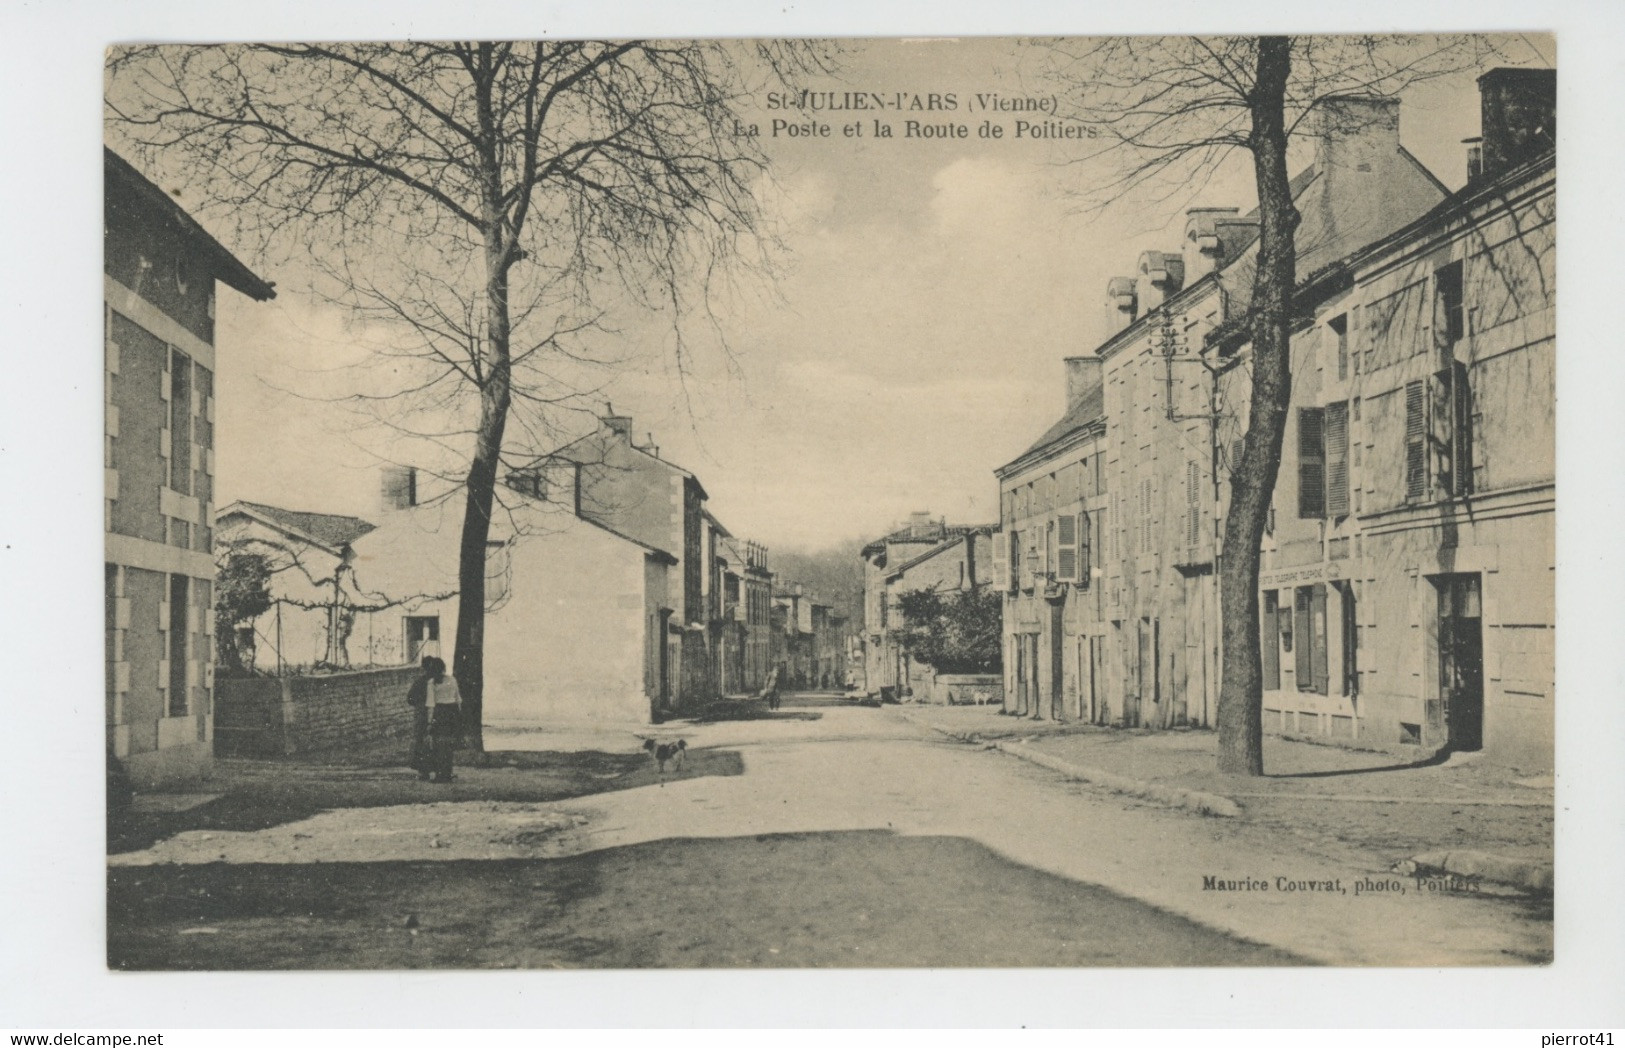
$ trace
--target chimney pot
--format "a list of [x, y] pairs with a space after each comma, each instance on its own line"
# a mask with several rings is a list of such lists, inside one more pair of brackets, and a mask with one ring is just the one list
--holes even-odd
[[1556, 69], [1498, 68], [1485, 73], [1478, 81], [1481, 95], [1482, 177], [1491, 178], [1552, 148], [1556, 138]]
[[381, 473], [381, 507], [386, 510], [397, 510], [409, 508], [418, 504], [417, 480], [415, 467], [392, 465], [384, 467]]

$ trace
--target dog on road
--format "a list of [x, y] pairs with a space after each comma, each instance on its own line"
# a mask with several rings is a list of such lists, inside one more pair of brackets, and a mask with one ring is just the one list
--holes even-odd
[[658, 772], [662, 774], [666, 771], [668, 764], [673, 764], [673, 771], [680, 772], [684, 769], [687, 745], [685, 740], [679, 739], [669, 742], [659, 742], [654, 739], [646, 739], [642, 748], [649, 753], [656, 764]]

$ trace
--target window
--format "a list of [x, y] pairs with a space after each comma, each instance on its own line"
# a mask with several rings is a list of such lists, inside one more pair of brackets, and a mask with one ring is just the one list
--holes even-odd
[[190, 649], [188, 633], [188, 605], [190, 593], [190, 578], [181, 574], [172, 574], [170, 578], [167, 631], [168, 673], [167, 715], [172, 717], [183, 716], [189, 712], [188, 679], [188, 658]]
[[1327, 694], [1328, 683], [1326, 586], [1322, 583], [1296, 587], [1294, 605], [1295, 630], [1297, 641], [1294, 662], [1296, 686], [1299, 691]]
[[1022, 556], [1023, 550], [1021, 533], [1013, 529], [1009, 534], [1009, 555], [1008, 559], [1009, 569], [1009, 588], [1011, 592], [1016, 592], [1021, 588], [1022, 574]]
[[1342, 694], [1351, 697], [1358, 696], [1358, 661], [1357, 657], [1358, 641], [1357, 604], [1353, 582], [1344, 582], [1337, 585], [1340, 601], [1340, 647], [1342, 658]]
[[485, 599], [487, 610], [493, 610], [508, 597], [511, 571], [509, 544], [502, 541], [488, 541], [486, 545], [485, 578]]
[[405, 647], [408, 662], [415, 663], [428, 654], [439, 656], [439, 616], [408, 616], [404, 619], [406, 638]]
[[1426, 380], [1411, 380], [1405, 387], [1406, 430], [1405, 435], [1405, 500], [1418, 501], [1431, 497], [1464, 497], [1474, 491], [1473, 432], [1473, 399], [1469, 367], [1465, 363], [1455, 361]]
[[1465, 334], [1463, 300], [1462, 265], [1459, 260], [1438, 268], [1435, 274], [1435, 317], [1437, 340], [1441, 349], [1449, 350]]
[[1042, 574], [1048, 577], [1055, 577], [1058, 573], [1058, 557], [1057, 524], [1052, 520], [1046, 524], [1042, 568]]
[[1264, 590], [1260, 619], [1260, 641], [1263, 691], [1280, 690], [1280, 631], [1277, 620], [1279, 610], [1278, 593], [1274, 590]]
[[182, 494], [190, 494], [192, 490], [191, 459], [192, 434], [191, 429], [192, 364], [189, 358], [179, 350], [170, 348], [170, 389], [169, 422], [170, 438], [168, 487]]
[[1473, 492], [1473, 401], [1468, 366], [1460, 361], [1453, 361], [1434, 376], [1434, 428], [1433, 440], [1438, 459], [1438, 475], [1442, 494], [1457, 498]]
[[1300, 518], [1318, 518], [1326, 515], [1325, 468], [1325, 409], [1316, 407], [1298, 409], [1298, 445], [1299, 459], [1298, 514]]
[[1334, 317], [1327, 325], [1333, 333], [1335, 340], [1335, 350], [1337, 374], [1339, 379], [1345, 379], [1349, 377], [1350, 364], [1347, 314]]

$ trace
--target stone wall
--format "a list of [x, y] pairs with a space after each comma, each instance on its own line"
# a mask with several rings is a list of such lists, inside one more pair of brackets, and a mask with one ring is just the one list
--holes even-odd
[[216, 681], [215, 751], [218, 756], [272, 757], [335, 750], [411, 734], [412, 711], [404, 699], [418, 668], [404, 667], [315, 676]]

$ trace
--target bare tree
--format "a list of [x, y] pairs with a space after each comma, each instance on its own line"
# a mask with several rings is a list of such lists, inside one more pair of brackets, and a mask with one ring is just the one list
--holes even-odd
[[1051, 76], [1064, 88], [1071, 113], [1097, 129], [1103, 149], [1092, 155], [1116, 154], [1116, 175], [1094, 193], [1096, 206], [1126, 200], [1190, 198], [1237, 149], [1250, 152], [1258, 205], [1259, 235], [1245, 322], [1250, 334], [1251, 405], [1240, 459], [1232, 466], [1219, 572], [1222, 661], [1217, 719], [1221, 771], [1262, 775], [1262, 673], [1259, 626], [1260, 548], [1276, 483], [1291, 392], [1290, 335], [1300, 247], [1295, 236], [1300, 220], [1289, 182], [1288, 147], [1323, 100], [1341, 94], [1393, 95], [1416, 82], [1481, 66], [1495, 48], [1479, 37], [1348, 37], [1114, 38], [1077, 46], [1062, 41], [1046, 46]]
[[454, 666], [481, 749], [485, 561], [493, 508], [515, 406], [544, 410], [581, 392], [579, 365], [606, 362], [582, 351], [582, 337], [625, 306], [659, 309], [674, 319], [708, 304], [712, 285], [733, 262], [759, 260], [764, 228], [756, 191], [765, 161], [750, 139], [733, 134], [735, 104], [753, 73], [782, 77], [822, 66], [824, 51], [811, 44], [732, 46], [700, 43], [546, 41], [533, 43], [153, 46], [114, 49], [107, 64], [109, 133], [151, 162], [199, 185], [210, 210], [243, 242], [314, 267], [335, 298], [408, 331], [399, 350], [423, 366], [401, 372], [400, 388], [368, 396], [408, 396], [428, 413], [417, 432], [457, 451], [466, 501], [461, 534]]

